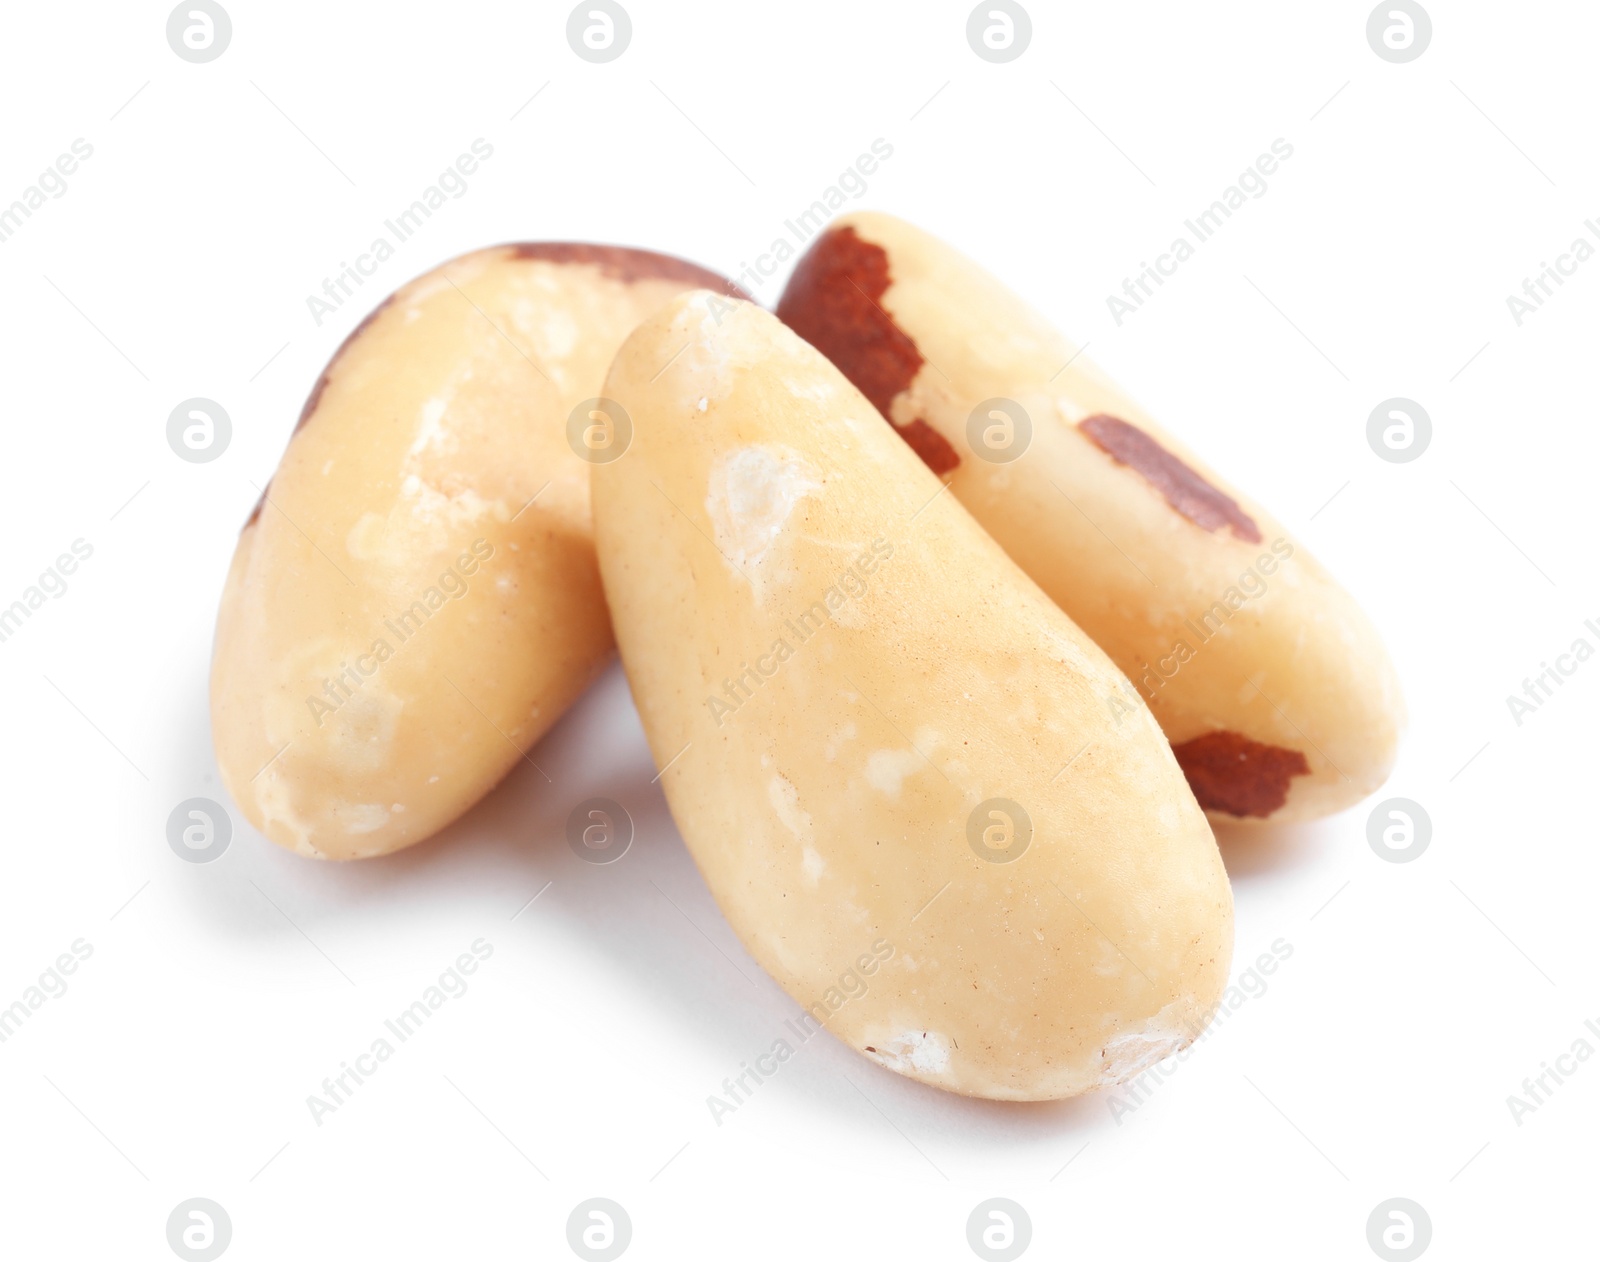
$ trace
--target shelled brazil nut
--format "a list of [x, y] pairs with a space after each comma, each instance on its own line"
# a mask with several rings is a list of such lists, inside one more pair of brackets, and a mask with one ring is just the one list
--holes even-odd
[[1216, 816], [1245, 820], [1300, 821], [1343, 809], [1379, 788], [1393, 765], [1406, 714], [1397, 678], [1373, 626], [1351, 597], [1278, 521], [1211, 472], [1031, 309], [977, 265], [927, 233], [884, 214], [863, 213], [837, 219], [799, 262], [778, 307], [779, 317], [837, 364], [1005, 550], [1113, 659], [1130, 681], [1101, 700], [1116, 715], [1146, 702], [1161, 723], [1201, 805]]
[[686, 287], [727, 285], [711, 272], [677, 259], [640, 250], [566, 243], [530, 243], [481, 250], [455, 259], [399, 289], [350, 335], [315, 384], [281, 464], [239, 539], [218, 615], [211, 679], [213, 738], [223, 780], [249, 821], [275, 841], [305, 855], [343, 859], [385, 854], [428, 837], [464, 812], [509, 771], [589, 683], [614, 647], [591, 542], [588, 465], [627, 445], [597, 396], [612, 355], [637, 322]]
[[747, 949], [802, 1006], [804, 1028], [826, 1028], [862, 1054], [902, 1074], [959, 1093], [1008, 1100], [1056, 1099], [1129, 1078], [1198, 1037], [1226, 981], [1232, 942], [1231, 893], [1210, 828], [1157, 724], [1141, 703], [1118, 724], [1102, 702], [1121, 677], [1113, 664], [1014, 564], [830, 363], [761, 308], [702, 292], [677, 297], [626, 340], [604, 390], [632, 418], [634, 442], [622, 458], [593, 468], [596, 543], [621, 655], [673, 816], [713, 894]]

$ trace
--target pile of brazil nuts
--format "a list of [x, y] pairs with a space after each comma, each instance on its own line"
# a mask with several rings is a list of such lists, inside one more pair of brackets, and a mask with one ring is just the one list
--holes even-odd
[[[1384, 783], [1405, 721], [1398, 681], [1374, 629], [1350, 597], [1264, 509], [1214, 475], [1017, 297], [949, 246], [888, 215], [839, 218], [800, 261], [773, 315], [705, 268], [645, 250], [559, 242], [499, 246], [455, 259], [398, 290], [352, 333], [316, 382], [278, 470], [241, 535], [220, 604], [211, 679], [213, 736], [223, 781], [254, 827], [304, 856], [378, 857], [428, 838], [465, 812], [519, 762], [618, 649], [674, 820], [742, 944], [813, 1018], [870, 1060], [935, 1087], [996, 1100], [1058, 1099], [1129, 1079], [1198, 1038], [1228, 984], [1233, 899], [1208, 817], [1257, 824], [1309, 820], [1346, 808]], [[846, 994], [837, 983], [865, 961], [871, 978]]]

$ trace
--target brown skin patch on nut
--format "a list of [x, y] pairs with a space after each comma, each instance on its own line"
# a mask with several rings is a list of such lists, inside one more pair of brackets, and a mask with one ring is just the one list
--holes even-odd
[[[395, 294], [390, 294], [362, 319], [360, 323], [343, 339], [314, 385], [304, 404], [290, 438], [305, 426], [315, 411], [330, 381], [330, 375], [342, 356], [355, 341], [394, 300]], [[259, 518], [271, 487], [270, 478], [245, 525], [246, 529]]]
[[[662, 279], [719, 291], [735, 299], [752, 300], [739, 286], [714, 272], [677, 257], [639, 249], [574, 242], [518, 242], [499, 248], [510, 249], [513, 258], [545, 261], [562, 265], [592, 265], [611, 278], [629, 284], [643, 280]], [[398, 294], [390, 294], [351, 331], [333, 354], [306, 399], [290, 439], [306, 425], [318, 407], [335, 368], [344, 353]], [[271, 488], [270, 479], [243, 528], [247, 528], [257, 522]]]
[[1206, 531], [1214, 531], [1226, 525], [1237, 539], [1257, 544], [1263, 540], [1256, 522], [1234, 501], [1138, 427], [1112, 415], [1098, 414], [1079, 422], [1079, 428], [1116, 462], [1131, 467], [1163, 495], [1170, 507]]
[[559, 264], [596, 266], [605, 276], [627, 283], [656, 279], [675, 281], [720, 292], [734, 298], [753, 301], [740, 287], [716, 273], [683, 259], [646, 250], [580, 242], [519, 242], [508, 247], [516, 258], [541, 260]]
[[315, 411], [330, 380], [331, 373], [347, 350], [356, 340], [394, 300], [395, 295], [391, 294], [365, 316], [340, 344], [324, 369], [307, 398], [297, 421], [294, 432], [298, 432], [308, 421]]
[[917, 418], [907, 425], [896, 427], [897, 431], [931, 470], [940, 477], [958, 467], [960, 463], [960, 457], [943, 435], [921, 418]]
[[[887, 419], [894, 399], [910, 386], [925, 361], [914, 342], [895, 324], [878, 302], [892, 284], [886, 250], [862, 240], [850, 226], [825, 232], [798, 263], [775, 310], [778, 318], [829, 359]], [[960, 466], [960, 457], [948, 441], [922, 418], [895, 428], [935, 474], [942, 476]]]
[[1310, 769], [1303, 752], [1259, 743], [1232, 731], [1214, 731], [1173, 747], [1173, 752], [1201, 807], [1239, 817], [1268, 818], [1285, 804], [1293, 776], [1309, 774]]
[[[315, 411], [330, 381], [331, 373], [343, 355], [354, 342], [393, 301], [396, 294], [390, 294], [361, 320], [340, 344], [318, 378], [304, 404], [290, 438], [305, 426]], [[271, 488], [270, 478], [243, 528], [248, 528], [258, 520]]]
[[798, 262], [775, 311], [782, 321], [832, 361], [881, 413], [888, 414], [894, 398], [909, 387], [925, 361], [914, 343], [892, 321], [878, 303], [891, 284], [886, 250], [860, 239], [851, 227], [827, 231]]

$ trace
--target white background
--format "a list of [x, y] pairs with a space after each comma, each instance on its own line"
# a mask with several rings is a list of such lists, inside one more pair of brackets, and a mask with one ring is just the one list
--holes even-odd
[[[231, 1258], [564, 1258], [567, 1214], [591, 1195], [618, 1200], [633, 1218], [632, 1258], [970, 1257], [964, 1224], [979, 1200], [1004, 1195], [1028, 1209], [1035, 1257], [1363, 1258], [1372, 1207], [1400, 1195], [1426, 1207], [1436, 1258], [1593, 1256], [1599, 1057], [1517, 1127], [1505, 1099], [1600, 1019], [1593, 709], [1599, 660], [1518, 728], [1504, 700], [1600, 617], [1594, 550], [1596, 260], [1518, 328], [1504, 299], [1600, 216], [1595, 6], [1433, 3], [1433, 45], [1408, 66], [1384, 63], [1366, 45], [1366, 3], [1033, 4], [1033, 45], [1010, 65], [984, 63], [965, 44], [965, 3], [632, 4], [633, 45], [609, 66], [580, 62], [564, 40], [567, 5], [231, 3], [233, 43], [213, 64], [188, 65], [167, 47], [164, 4], [8, 5], [0, 51], [0, 205], [82, 136], [95, 154], [0, 250], [5, 404], [0, 603], [10, 603], [77, 537], [94, 555], [0, 651], [8, 809], [0, 916], [0, 1003], [9, 1003], [79, 937], [94, 955], [0, 1050], [0, 1253], [15, 1258], [167, 1258], [166, 1216], [194, 1195], [217, 1200], [233, 1219]], [[323, 362], [386, 291], [463, 250], [514, 238], [643, 244], [734, 274], [879, 136], [895, 148], [859, 203], [909, 217], [979, 259], [1044, 311], [1219, 469], [1266, 503], [1365, 603], [1399, 663], [1413, 722], [1388, 794], [1416, 799], [1433, 819], [1432, 847], [1412, 864], [1383, 863], [1365, 841], [1370, 803], [1320, 825], [1221, 840], [1238, 901], [1237, 968], [1283, 937], [1293, 958], [1137, 1111], [1115, 1119], [1105, 1096], [1028, 1107], [962, 1100], [903, 1080], [818, 1037], [719, 1128], [705, 1102], [797, 1009], [738, 946], [671, 825], [621, 674], [615, 667], [533, 753], [554, 783], [525, 766], [446, 834], [388, 860], [324, 866], [273, 847], [242, 822], [217, 863], [189, 866], [167, 848], [166, 816], [182, 798], [222, 795], [210, 750], [205, 686], [215, 606], [235, 539]], [[353, 302], [317, 328], [304, 301], [479, 136], [495, 154]], [[494, 954], [449, 1006], [319, 1128], [305, 1100], [478, 937]], [[1294, 158], [1121, 329], [1104, 300], [1280, 136]], [[639, 835], [613, 867], [580, 864], [561, 836], [571, 806], [598, 793], [625, 803]], [[1433, 417], [1433, 444], [1411, 465], [1380, 462], [1364, 439], [1368, 412], [1391, 395], [1415, 398]], [[191, 395], [217, 399], [233, 417], [232, 446], [212, 464], [182, 463], [164, 439], [168, 411]]]

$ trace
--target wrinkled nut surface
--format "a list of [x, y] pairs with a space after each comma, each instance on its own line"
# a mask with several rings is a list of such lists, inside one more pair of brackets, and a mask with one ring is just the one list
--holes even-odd
[[344, 859], [384, 854], [419, 841], [458, 817], [500, 779], [588, 684], [613, 648], [589, 527], [588, 464], [569, 440], [569, 428], [592, 447], [609, 439], [604, 415], [568, 425], [577, 405], [598, 395], [607, 364], [637, 322], [690, 285], [723, 285], [716, 275], [672, 257], [612, 247], [542, 243], [492, 248], [460, 257], [409, 283], [375, 311], [340, 348], [312, 392], [281, 464], [237, 546], [218, 615], [211, 682], [213, 737], [223, 780], [247, 818], [274, 841], [306, 855]]
[[1112, 663], [1003, 553], [837, 370], [766, 311], [700, 293], [677, 298], [628, 338], [605, 385], [634, 419], [635, 440], [624, 459], [592, 469], [597, 548], [620, 651], [674, 818], [718, 902], [749, 951], [807, 1011], [795, 1023], [809, 1034], [822, 1026], [881, 1065], [953, 1092], [1009, 1100], [1060, 1098], [1126, 1079], [1191, 1042], [1202, 1029], [1225, 983], [1232, 941], [1232, 895], [1210, 829], [1150, 712], [1138, 703], [1119, 726], [1103, 702], [1120, 677]]
[[1112, 657], [1130, 682], [1106, 691], [1099, 705], [1117, 717], [1145, 700], [1163, 726], [1201, 804], [1215, 815], [1244, 820], [1302, 821], [1343, 809], [1379, 788], [1393, 765], [1405, 712], [1397, 678], [1375, 630], [1352, 599], [1278, 522], [1208, 471], [1017, 297], [959, 253], [909, 224], [870, 212], [839, 218], [800, 261], [777, 309], [781, 319], [839, 366], [1018, 564]]

